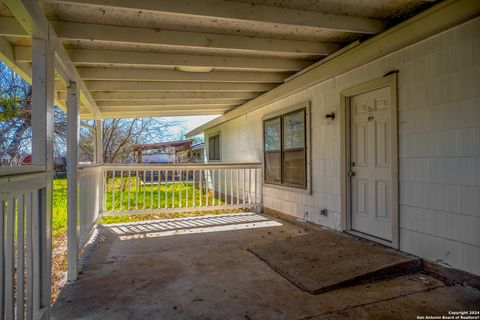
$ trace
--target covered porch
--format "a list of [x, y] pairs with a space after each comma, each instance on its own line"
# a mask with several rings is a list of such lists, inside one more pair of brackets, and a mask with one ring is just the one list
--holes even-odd
[[[3, 0], [0, 9], [0, 59], [32, 84], [32, 166], [0, 168], [0, 242], [1, 269], [0, 314], [6, 319], [146, 319], [150, 318], [211, 319], [317, 319], [398, 317], [408, 318], [425, 315], [446, 315], [453, 310], [475, 310], [480, 299], [478, 287], [480, 240], [476, 231], [480, 225], [480, 150], [477, 137], [480, 129], [478, 59], [480, 2], [473, 0], [360, 2], [344, 0], [311, 3], [307, 1], [208, 1], [40, 0]], [[345, 233], [368, 239], [383, 249], [415, 254], [423, 266], [368, 283], [353, 283], [318, 294], [307, 293], [249, 251], [253, 246], [328, 232]], [[188, 133], [188, 137], [205, 135], [205, 163], [161, 165], [103, 163], [102, 120], [114, 118], [204, 115], [220, 115], [216, 119]], [[68, 121], [68, 282], [56, 305], [50, 306], [52, 245], [53, 105], [66, 109]], [[363, 218], [371, 214], [382, 223], [382, 231], [368, 223], [360, 232], [353, 225], [353, 199], [362, 205], [352, 190], [362, 182], [354, 171], [362, 165], [351, 142], [351, 114], [364, 114], [366, 128], [378, 110], [390, 110], [389, 118], [369, 136], [389, 147], [370, 158], [385, 176], [374, 181], [375, 204], [367, 211], [368, 194], [364, 180]], [[226, 209], [234, 214], [114, 225], [102, 224], [102, 219], [127, 215], [187, 212], [216, 212]], [[94, 162], [84, 167], [78, 163], [80, 119], [94, 120]], [[374, 107], [362, 102], [349, 109], [354, 97], [379, 89], [388, 96], [375, 97]], [[294, 220], [277, 220], [274, 213]], [[320, 261], [319, 268], [333, 261]]]
[[[422, 271], [399, 275], [381, 280], [353, 285], [315, 295], [300, 289], [248, 250], [254, 247], [302, 237], [335, 232], [306, 225], [297, 225], [268, 216], [248, 213], [171, 220], [101, 226], [96, 242], [88, 253], [79, 280], [66, 285], [52, 309], [52, 319], [256, 319], [372, 319], [389, 318], [414, 319], [419, 315], [447, 314], [453, 310], [475, 310], [480, 300], [480, 294], [478, 290], [458, 285], [452, 285]], [[334, 261], [319, 260], [315, 266], [330, 272], [327, 264]], [[363, 255], [368, 254], [369, 247], [366, 245]]]

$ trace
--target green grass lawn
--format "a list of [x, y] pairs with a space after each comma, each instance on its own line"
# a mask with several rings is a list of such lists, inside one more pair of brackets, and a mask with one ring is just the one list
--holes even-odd
[[[133, 178], [115, 178], [114, 195], [112, 197], [112, 180], [108, 179], [107, 184], [106, 207], [106, 211], [112, 211], [112, 206], [119, 212], [122, 205], [123, 210], [127, 210], [129, 203], [129, 192], [130, 194], [130, 210], [147, 210], [151, 208], [158, 209], [160, 200], [160, 208], [171, 208], [173, 203], [175, 208], [184, 207], [187, 205], [186, 195], [188, 191], [188, 206], [199, 206], [201, 200], [202, 206], [207, 206], [207, 195], [203, 192], [200, 198], [200, 189], [198, 186], [194, 188], [193, 183], [178, 183], [180, 182], [165, 184], [143, 184]], [[54, 178], [53, 205], [53, 238], [66, 234], [67, 228], [67, 182], [66, 178]], [[191, 216], [198, 216], [208, 214], [219, 214], [237, 212], [241, 210], [216, 210], [205, 212], [183, 212], [165, 213], [157, 212], [150, 214], [122, 215], [103, 217], [101, 222], [106, 224], [111, 223], [130, 222], [154, 219], [171, 218], [179, 218]], [[223, 199], [212, 197], [212, 191], [208, 196], [208, 205], [221, 205], [225, 203]], [[121, 182], [123, 191], [121, 196], [120, 188]], [[195, 188], [195, 197], [193, 197], [194, 193]]]
[[[199, 206], [201, 202], [203, 206], [212, 205], [224, 204], [224, 201], [217, 198], [213, 198], [211, 190], [208, 196], [203, 192], [200, 198], [200, 189], [198, 186], [194, 188], [193, 183], [179, 182], [165, 184], [165, 183], [160, 184], [156, 183], [152, 184], [148, 182], [144, 184], [139, 179], [136, 182], [135, 178], [116, 178], [113, 195], [112, 194], [112, 179], [108, 179], [107, 184], [106, 207], [106, 211], [112, 211], [112, 205], [117, 212], [121, 209], [126, 210], [129, 206], [131, 210], [144, 210], [162, 208], [178, 208], [187, 206], [187, 193], [188, 195], [188, 206]], [[129, 194], [130, 196], [130, 205], [129, 202]]]
[[52, 229], [52, 233], [54, 238], [66, 233], [67, 229], [67, 180], [64, 178], [56, 178], [53, 182], [53, 206]]

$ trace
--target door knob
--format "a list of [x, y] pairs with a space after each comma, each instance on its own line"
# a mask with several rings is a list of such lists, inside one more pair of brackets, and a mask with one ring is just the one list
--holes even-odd
[[351, 177], [355, 176], [356, 173], [352, 171], [351, 171], [347, 174]]

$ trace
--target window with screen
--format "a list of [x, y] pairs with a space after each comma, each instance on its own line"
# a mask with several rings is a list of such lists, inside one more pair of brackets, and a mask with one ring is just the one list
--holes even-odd
[[266, 183], [276, 184], [300, 188], [307, 188], [306, 145], [306, 109], [302, 109], [287, 113], [264, 121], [264, 152], [265, 174], [264, 178]]
[[209, 139], [208, 150], [209, 160], [220, 160], [220, 135], [213, 135], [215, 136], [210, 136]]

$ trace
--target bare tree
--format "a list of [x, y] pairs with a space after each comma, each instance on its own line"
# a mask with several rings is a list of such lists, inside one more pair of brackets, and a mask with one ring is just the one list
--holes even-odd
[[[182, 138], [185, 126], [183, 121], [161, 118], [134, 118], [130, 119], [110, 119], [104, 120], [102, 129], [103, 139], [103, 157], [105, 162], [110, 163], [115, 163], [124, 162], [132, 156], [132, 147], [137, 144], [150, 143]], [[94, 134], [92, 130], [83, 130], [80, 143], [81, 148], [80, 157], [82, 161], [86, 161], [91, 160], [93, 152]]]
[[[12, 165], [19, 165], [24, 156], [31, 153], [31, 107], [32, 87], [22, 78], [15, 73], [7, 66], [0, 62], [0, 156], [2, 159], [1, 164]], [[66, 147], [66, 114], [59, 108], [55, 106], [54, 113], [54, 127], [55, 141], [54, 148], [57, 155], [65, 153]]]
[[[30, 85], [7, 66], [0, 62], [0, 164], [17, 165], [21, 163], [23, 157], [31, 153], [31, 103], [32, 89]], [[131, 147], [136, 144], [147, 143], [153, 143], [173, 139], [180, 139], [185, 131], [184, 121], [169, 118], [134, 118], [132, 119], [110, 119], [104, 121], [103, 129], [103, 154], [105, 162], [124, 162], [131, 154]], [[59, 108], [55, 106], [55, 126], [54, 130], [55, 136], [54, 151], [56, 156], [64, 156], [66, 152], [66, 135], [67, 127], [66, 114]], [[93, 161], [93, 146], [95, 139], [94, 133], [86, 127], [80, 127], [80, 161]], [[89, 121], [91, 127], [94, 121]]]
[[2, 163], [9, 165], [16, 164], [21, 160], [22, 155], [28, 152], [28, 141], [31, 137], [30, 113], [31, 107], [30, 103], [31, 99], [31, 87], [20, 77], [13, 72], [4, 64], [0, 62], [0, 106], [1, 110], [0, 115], [0, 153], [7, 156], [2, 156]]

